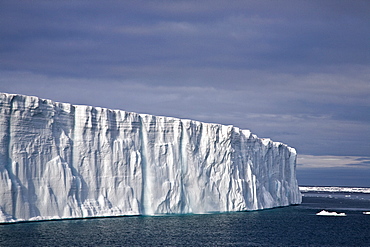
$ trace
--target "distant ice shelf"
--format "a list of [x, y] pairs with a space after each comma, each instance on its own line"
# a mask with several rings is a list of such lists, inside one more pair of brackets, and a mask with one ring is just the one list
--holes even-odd
[[299, 188], [301, 192], [337, 192], [358, 193], [370, 193], [370, 188], [356, 187], [332, 187], [326, 186], [328, 187], [318, 186], [300, 186]]
[[12, 94], [0, 93], [0, 222], [9, 222], [56, 219], [132, 215], [194, 214], [264, 209], [301, 203], [301, 196], [296, 178], [296, 153], [295, 149], [281, 143], [259, 138], [248, 130], [242, 130], [236, 127], [168, 117], [155, 116], [103, 108], [54, 102], [36, 97]]

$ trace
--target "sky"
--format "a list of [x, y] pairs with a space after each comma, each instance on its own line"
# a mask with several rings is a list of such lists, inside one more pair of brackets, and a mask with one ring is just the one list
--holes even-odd
[[370, 186], [370, 0], [252, 1], [190, 1], [37, 1], [0, 1], [0, 92], [32, 95], [61, 102], [97, 106], [134, 112], [191, 119], [207, 122], [231, 125], [250, 130], [259, 136], [285, 143], [298, 151], [297, 172], [298, 182], [302, 185]]

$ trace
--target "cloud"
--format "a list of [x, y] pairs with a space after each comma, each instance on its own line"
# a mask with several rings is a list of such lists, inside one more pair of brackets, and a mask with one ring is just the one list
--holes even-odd
[[367, 41], [370, 37], [366, 23], [370, 22], [368, 1], [286, 1], [282, 3], [254, 1], [217, 1], [88, 1], [59, 2], [39, 1], [12, 1], [1, 3], [0, 14], [0, 91], [32, 95], [75, 104], [84, 104], [153, 114], [196, 119], [202, 121], [229, 124], [248, 129], [262, 137], [269, 137], [295, 147], [300, 154], [369, 155], [370, 117], [369, 46]]
[[370, 182], [369, 178], [370, 174], [370, 157], [348, 156], [342, 156], [324, 155], [320, 156], [310, 155], [299, 155], [297, 162], [297, 177], [299, 185], [326, 186], [333, 186], [370, 187]]
[[[2, 12], [3, 24], [0, 28], [6, 49], [0, 62], [9, 69], [24, 69], [56, 75], [65, 74], [82, 77], [112, 77], [107, 68], [112, 65], [119, 65], [129, 67], [135, 66], [139, 70], [145, 71], [146, 65], [154, 63], [173, 68], [212, 68], [255, 69], [293, 73], [308, 69], [312, 71], [332, 65], [353, 63], [366, 65], [368, 61], [363, 42], [369, 36], [366, 28], [362, 23], [369, 17], [353, 15], [361, 13], [360, 8], [340, 13], [344, 16], [339, 16], [325, 4], [298, 2], [291, 2], [287, 5], [259, 3], [254, 1], [246, 2], [237, 1], [232, 4], [221, 1], [203, 3], [178, 1], [170, 4], [159, 1], [152, 3], [129, 2], [124, 4], [110, 1], [103, 4], [95, 0], [87, 6], [82, 3], [51, 3], [34, 1], [31, 3], [6, 3]], [[305, 14], [297, 18], [297, 9], [304, 9]], [[337, 11], [343, 10], [346, 6], [337, 3]]]
[[[58, 101], [99, 106], [136, 112], [195, 119], [200, 121], [227, 124], [232, 124], [244, 129], [249, 129], [261, 137], [269, 137], [274, 140], [284, 142], [296, 148], [298, 152], [304, 154], [367, 155], [370, 147], [366, 133], [370, 133], [369, 117], [365, 114], [366, 110], [361, 108], [358, 103], [366, 99], [356, 98], [361, 92], [346, 95], [354, 99], [352, 104], [347, 103], [344, 108], [340, 97], [329, 105], [325, 104], [327, 95], [319, 96], [301, 89], [296, 83], [305, 82], [305, 77], [266, 74], [256, 71], [232, 74], [228, 72], [212, 71], [207, 72], [200, 70], [192, 76], [175, 72], [170, 70], [167, 75], [167, 79], [172, 78], [171, 83], [150, 83], [154, 80], [161, 81], [161, 76], [155, 75], [151, 77], [143, 73], [141, 78], [123, 80], [119, 79], [91, 79], [47, 76], [25, 72], [11, 72], [3, 73], [0, 79], [0, 92], [20, 93], [48, 98]], [[206, 84], [206, 79], [214, 82]], [[248, 81], [242, 85], [243, 80]], [[239, 80], [239, 84], [234, 82]]]
[[299, 155], [297, 161], [298, 169], [302, 169], [323, 168], [355, 168], [359, 169], [363, 168], [370, 169], [370, 157], [347, 156], [336, 156], [324, 155], [320, 156], [310, 155]]

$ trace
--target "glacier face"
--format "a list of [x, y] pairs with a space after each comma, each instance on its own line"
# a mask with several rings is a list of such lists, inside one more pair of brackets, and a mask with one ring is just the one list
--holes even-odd
[[296, 151], [284, 144], [265, 139], [258, 138], [249, 131], [235, 127], [174, 118], [148, 115], [88, 106], [60, 103], [35, 97], [0, 93], [0, 222], [9, 222], [50, 219], [128, 215], [146, 215], [200, 213], [255, 210], [302, 203], [295, 172], [296, 158]]

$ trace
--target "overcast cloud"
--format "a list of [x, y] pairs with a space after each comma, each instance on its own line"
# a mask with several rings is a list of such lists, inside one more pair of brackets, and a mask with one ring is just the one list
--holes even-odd
[[57, 101], [99, 106], [136, 112], [178, 117], [233, 125], [250, 130], [261, 137], [268, 137], [295, 147], [300, 155], [370, 156], [370, 1], [352, 1], [328, 0], [323, 1], [0, 1], [0, 92], [34, 95]]

